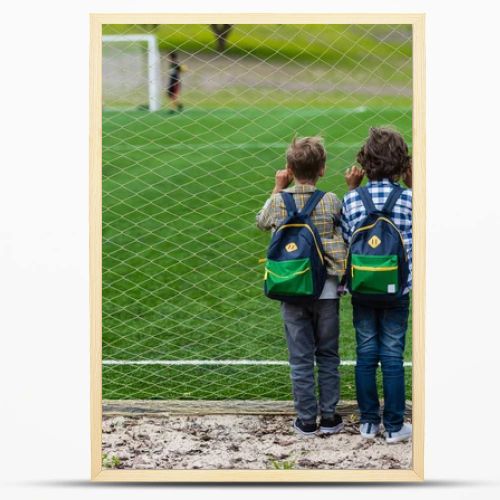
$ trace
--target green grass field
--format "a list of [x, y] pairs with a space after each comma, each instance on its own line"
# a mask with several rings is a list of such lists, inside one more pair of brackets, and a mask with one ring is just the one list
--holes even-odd
[[[170, 116], [165, 112], [132, 111], [103, 113], [103, 360], [286, 360], [287, 353], [279, 313], [279, 304], [264, 297], [262, 291], [263, 266], [257, 260], [265, 256], [269, 235], [255, 229], [255, 215], [272, 189], [275, 170], [283, 167], [286, 146], [293, 136], [323, 134], [328, 152], [327, 173], [318, 186], [322, 189], [334, 191], [340, 198], [345, 194], [342, 172], [352, 163], [370, 125], [392, 125], [411, 139], [411, 110], [409, 102], [388, 106], [356, 108], [363, 99], [355, 95], [351, 103], [340, 108], [333, 102], [316, 107], [254, 106], [244, 103], [231, 107], [188, 108], [182, 114]], [[291, 399], [291, 392], [287, 366], [105, 366], [103, 370], [103, 398], [111, 399]], [[355, 344], [349, 298], [341, 300], [341, 359], [355, 360]], [[355, 399], [353, 367], [342, 367], [342, 399]], [[411, 327], [404, 359], [411, 360]], [[411, 370], [407, 369], [407, 397], [411, 399]]]

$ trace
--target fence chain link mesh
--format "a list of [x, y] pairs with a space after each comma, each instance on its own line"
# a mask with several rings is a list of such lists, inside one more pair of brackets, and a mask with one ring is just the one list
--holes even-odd
[[[323, 135], [328, 155], [326, 175], [318, 185], [322, 189], [335, 192], [340, 199], [346, 191], [342, 174], [353, 162], [370, 126], [388, 125], [400, 130], [411, 145], [411, 25], [235, 25], [230, 28], [224, 52], [218, 51], [213, 30], [207, 25], [106, 25], [103, 33], [117, 35], [153, 35], [159, 48], [160, 111], [150, 110], [151, 73], [148, 69], [148, 44], [137, 40], [103, 41], [103, 399], [286, 400], [291, 398], [286, 347], [278, 304], [262, 296], [263, 263], [270, 235], [256, 229], [255, 216], [273, 189], [275, 171], [285, 166], [285, 151], [293, 136]], [[354, 399], [353, 365], [355, 358], [355, 343], [348, 297], [341, 300], [342, 398]], [[179, 101], [183, 104], [182, 112], [173, 107], [167, 95], [171, 51], [175, 51], [181, 64]], [[405, 360], [411, 360], [410, 340]]]

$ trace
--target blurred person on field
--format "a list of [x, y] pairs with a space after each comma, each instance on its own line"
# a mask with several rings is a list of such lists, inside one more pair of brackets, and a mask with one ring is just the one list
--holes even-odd
[[184, 106], [180, 101], [181, 83], [181, 74], [187, 70], [187, 66], [179, 64], [178, 56], [175, 51], [170, 53], [169, 58], [170, 63], [169, 78], [167, 90], [167, 96], [170, 101], [170, 113], [172, 114], [182, 111]]

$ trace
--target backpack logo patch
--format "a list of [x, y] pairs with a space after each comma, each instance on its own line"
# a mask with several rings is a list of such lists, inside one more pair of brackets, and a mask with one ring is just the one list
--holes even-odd
[[381, 241], [377, 236], [373, 236], [368, 242], [369, 245], [374, 249], [378, 247], [381, 243]]
[[285, 248], [287, 252], [292, 252], [298, 249], [297, 244], [293, 242], [286, 245]]

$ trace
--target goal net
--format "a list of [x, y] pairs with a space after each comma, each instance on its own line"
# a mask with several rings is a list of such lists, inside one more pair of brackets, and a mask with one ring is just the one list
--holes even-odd
[[[273, 188], [275, 171], [284, 167], [285, 150], [294, 136], [323, 135], [328, 156], [326, 174], [317, 187], [342, 197], [346, 191], [342, 174], [352, 163], [371, 126], [387, 125], [396, 128], [411, 145], [412, 117], [412, 26], [396, 25], [106, 25], [103, 40], [103, 399], [266, 400], [290, 400], [291, 392], [287, 354], [278, 303], [263, 297], [263, 263], [270, 235], [256, 229], [255, 218]], [[349, 297], [341, 300], [341, 398], [354, 399], [355, 342]], [[411, 330], [405, 351], [407, 398], [411, 398]]]
[[104, 35], [102, 40], [103, 80], [103, 104], [105, 108], [146, 108], [152, 111], [158, 111], [161, 107], [160, 56], [156, 38], [153, 34], [136, 35], [125, 34], [121, 35]]

